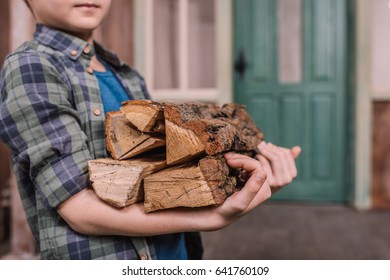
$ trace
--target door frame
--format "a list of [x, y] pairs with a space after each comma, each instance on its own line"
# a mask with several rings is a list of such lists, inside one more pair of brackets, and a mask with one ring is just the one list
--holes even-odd
[[352, 29], [351, 41], [354, 48], [350, 63], [353, 76], [350, 81], [351, 85], [351, 92], [354, 96], [354, 114], [352, 114], [354, 121], [354, 148], [352, 156], [354, 164], [353, 177], [353, 190], [351, 194], [351, 205], [360, 210], [366, 210], [372, 208], [371, 196], [372, 168], [371, 156], [372, 152], [372, 103], [371, 74], [372, 48], [371, 44], [372, 12], [372, 5], [371, 1], [361, 0], [353, 0], [350, 9], [350, 25]]

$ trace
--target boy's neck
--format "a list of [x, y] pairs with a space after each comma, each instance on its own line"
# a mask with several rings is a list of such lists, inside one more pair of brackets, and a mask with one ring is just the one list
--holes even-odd
[[68, 33], [85, 41], [89, 43], [89, 44], [93, 44], [93, 33], [92, 31], [87, 33], [74, 33], [66, 31], [68, 32]]

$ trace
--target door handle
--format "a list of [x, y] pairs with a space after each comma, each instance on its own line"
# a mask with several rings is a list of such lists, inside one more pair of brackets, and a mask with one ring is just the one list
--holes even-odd
[[237, 60], [235, 62], [234, 68], [237, 73], [238, 74], [240, 79], [243, 79], [246, 71], [246, 69], [248, 65], [246, 61], [245, 54], [243, 49], [241, 49], [238, 56]]

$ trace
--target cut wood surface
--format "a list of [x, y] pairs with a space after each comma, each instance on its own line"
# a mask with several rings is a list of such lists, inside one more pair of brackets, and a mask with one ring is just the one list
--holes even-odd
[[236, 185], [236, 178], [229, 175], [229, 169], [224, 158], [221, 156], [209, 157], [201, 158], [199, 162], [168, 168], [148, 176], [144, 180], [145, 200], [144, 204], [146, 213], [158, 210], [179, 207], [198, 207], [222, 204], [227, 197], [232, 194]]
[[165, 141], [164, 137], [157, 136], [153, 136], [149, 134], [145, 134], [132, 127], [126, 118], [124, 114], [118, 111], [119, 112], [111, 112], [106, 115], [106, 121], [105, 125], [106, 135], [106, 143], [107, 149], [114, 159], [127, 159], [152, 149], [165, 146]]
[[124, 102], [120, 109], [122, 113], [124, 113], [129, 122], [133, 124], [139, 131], [144, 132], [159, 132], [163, 134], [164, 130], [162, 126], [164, 117], [163, 112], [163, 103], [158, 103], [153, 101], [147, 100], [133, 100], [131, 101]]
[[88, 166], [90, 178], [94, 190], [98, 197], [112, 205], [118, 207], [124, 207], [139, 201], [143, 201], [144, 197], [143, 189], [141, 184], [143, 179], [147, 176], [166, 167], [165, 156], [159, 156], [126, 160], [121, 161], [108, 158], [92, 160], [88, 161]]
[[165, 121], [166, 133], [166, 142], [167, 160], [168, 164], [173, 165], [187, 162], [192, 160], [203, 154], [205, 150], [203, 144], [193, 131], [181, 127], [168, 120]]

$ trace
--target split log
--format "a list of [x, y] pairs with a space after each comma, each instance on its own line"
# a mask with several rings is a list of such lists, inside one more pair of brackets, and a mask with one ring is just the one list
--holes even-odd
[[112, 205], [118, 207], [124, 207], [143, 200], [144, 198], [144, 193], [142, 185], [142, 181], [145, 177], [166, 167], [165, 155], [152, 156], [154, 157], [140, 158], [120, 161], [108, 158], [92, 160], [88, 161], [89, 174], [93, 189], [98, 197]]
[[214, 155], [228, 151], [245, 152], [256, 150], [257, 146], [263, 138], [261, 130], [257, 128], [244, 106], [232, 103], [223, 106], [222, 108], [216, 105], [200, 103], [188, 103], [176, 104], [168, 103], [164, 105], [164, 114], [166, 127], [167, 163], [170, 165], [183, 163], [196, 158], [203, 154]]
[[198, 162], [172, 167], [153, 174], [144, 178], [145, 203], [144, 201], [145, 212], [150, 212], [158, 210], [179, 207], [198, 207], [222, 204], [226, 198], [234, 192], [236, 184], [236, 178], [231, 175], [225, 159], [220, 155], [216, 156], [210, 156], [203, 158]]
[[106, 136], [106, 145], [108, 150], [113, 158], [121, 160], [131, 158], [142, 153], [156, 148], [165, 146], [165, 139], [160, 136], [145, 134], [132, 127], [126, 118], [124, 113], [119, 112], [111, 112], [107, 113], [105, 126]]
[[163, 104], [164, 103], [160, 103], [148, 100], [133, 100], [131, 101], [124, 102], [120, 109], [122, 113], [124, 113], [128, 121], [137, 128], [140, 132], [152, 132], [165, 133], [164, 125]]
[[[184, 103], [174, 103], [139, 100], [124, 102], [120, 111], [108, 113], [105, 125], [106, 132], [107, 148], [114, 159], [91, 160], [88, 164], [92, 186], [100, 198], [117, 207], [123, 207], [139, 201], [144, 200], [146, 212], [178, 207], [200, 207], [214, 205], [219, 205], [243, 183], [239, 171], [229, 169], [222, 154], [229, 151], [233, 151], [252, 156], [263, 137], [261, 130], [257, 128], [244, 106], [232, 103], [221, 107], [216, 105], [196, 102]], [[165, 147], [166, 153], [158, 160], [146, 155], [141, 158], [129, 160], [123, 160], [159, 147]]]

